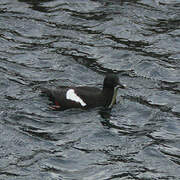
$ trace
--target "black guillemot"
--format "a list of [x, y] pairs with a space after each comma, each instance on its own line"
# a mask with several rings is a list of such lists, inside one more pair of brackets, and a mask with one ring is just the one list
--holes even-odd
[[114, 74], [107, 74], [105, 78], [104, 77], [103, 88], [102, 90], [98, 88], [94, 87], [90, 87], [82, 86], [76, 87], [60, 86], [54, 89], [44, 88], [41, 89], [42, 93], [46, 94], [55, 105], [51, 106], [52, 109], [57, 110], [63, 110], [73, 108], [78, 108], [87, 109], [102, 106], [106, 108], [112, 108], [112, 106], [116, 103], [116, 99], [117, 93], [118, 88], [124, 88], [126, 87], [120, 84], [118, 76]]

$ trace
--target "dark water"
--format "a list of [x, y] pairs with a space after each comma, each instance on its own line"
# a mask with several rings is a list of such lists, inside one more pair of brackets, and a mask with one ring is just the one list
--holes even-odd
[[[0, 0], [0, 7], [0, 148], [0, 180], [65, 180], [127, 180], [131, 179], [146, 180], [169, 180], [180, 179], [180, 36], [180, 0], [65, 0]], [[98, 108], [87, 111], [71, 110], [61, 112], [49, 110], [48, 101], [45, 97], [41, 97], [38, 86], [63, 85], [84, 85], [101, 87], [102, 81], [106, 72], [112, 72], [117, 73], [122, 83], [127, 85], [127, 89], [119, 91], [118, 98], [119, 102], [110, 113], [100, 113]]]

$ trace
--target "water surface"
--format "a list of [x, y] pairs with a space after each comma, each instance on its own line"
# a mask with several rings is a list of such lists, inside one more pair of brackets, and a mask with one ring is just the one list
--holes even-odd
[[[95, 180], [126, 179], [151, 180], [170, 180], [179, 179], [180, 165], [180, 50], [180, 4], [178, 0], [91, 0], [50, 0], [29, 1], [23, 0], [0, 0], [0, 7], [0, 121], [0, 179], [15, 180], [33, 179], [46, 180]], [[67, 85], [85, 85], [102, 87], [103, 76], [108, 72], [112, 72], [118, 75], [122, 83], [127, 85], [127, 89], [118, 92], [118, 102], [113, 108], [111, 112], [100, 112], [99, 108], [86, 111], [77, 110], [53, 111], [49, 109], [49, 102], [47, 98], [40, 96], [39, 87], [44, 86]]]

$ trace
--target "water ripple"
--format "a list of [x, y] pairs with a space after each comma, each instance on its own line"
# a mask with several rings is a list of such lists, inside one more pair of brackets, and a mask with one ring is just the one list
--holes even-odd
[[[179, 148], [180, 90], [180, 75], [179, 47], [180, 43], [179, 16], [180, 5], [178, 1], [147, 0], [117, 0], [86, 0], [73, 1], [69, 0], [43, 0], [37, 1], [17, 0], [13, 1], [5, 0], [0, 3], [1, 20], [0, 25], [0, 103], [0, 165], [0, 179], [89, 179], [93, 180], [100, 179], [179, 179], [179, 171], [180, 159]], [[116, 73], [122, 83], [126, 84], [127, 88], [119, 91], [117, 103], [110, 112], [98, 108], [86, 111], [78, 110], [69, 110], [62, 112], [49, 110], [49, 102], [47, 98], [40, 95], [39, 87], [45, 86], [68, 85], [85, 85], [102, 87], [103, 78], [106, 72]]]

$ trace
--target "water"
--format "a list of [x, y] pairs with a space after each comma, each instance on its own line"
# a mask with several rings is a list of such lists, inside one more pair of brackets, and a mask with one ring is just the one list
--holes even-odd
[[[110, 0], [76, 0], [29, 1], [23, 0], [0, 0], [0, 120], [0, 179], [15, 180], [41, 179], [39, 180], [108, 180], [113, 179], [170, 180], [179, 179], [180, 163], [180, 42], [180, 2], [176, 0]], [[97, 108], [88, 111], [74, 110], [69, 110], [61, 112], [49, 110], [49, 101], [44, 97], [40, 96], [39, 86], [72, 85], [85, 85], [102, 87], [103, 78], [107, 71], [117, 73], [122, 83], [127, 85], [127, 89], [118, 92], [118, 102], [110, 112], [102, 112]]]

